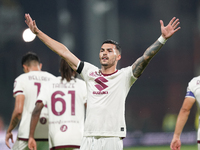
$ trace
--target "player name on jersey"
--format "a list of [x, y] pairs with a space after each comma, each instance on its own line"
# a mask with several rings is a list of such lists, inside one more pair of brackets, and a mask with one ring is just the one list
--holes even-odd
[[28, 76], [28, 79], [31, 80], [44, 81], [49, 81], [51, 79], [49, 77], [43, 76], [39, 76], [32, 75]]
[[74, 83], [63, 83], [65, 84], [61, 83], [55, 83], [54, 85], [53, 83], [53, 88], [75, 88], [74, 85]]

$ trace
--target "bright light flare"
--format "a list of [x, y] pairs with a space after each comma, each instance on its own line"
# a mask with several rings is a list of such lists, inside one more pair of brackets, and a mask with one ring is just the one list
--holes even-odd
[[32, 31], [28, 28], [26, 29], [25, 29], [22, 35], [24, 41], [26, 42], [30, 42], [34, 40], [36, 36], [33, 32], [32, 34]]

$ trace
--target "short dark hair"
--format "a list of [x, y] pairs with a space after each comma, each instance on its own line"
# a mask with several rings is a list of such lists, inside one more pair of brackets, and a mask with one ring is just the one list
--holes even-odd
[[113, 40], [108, 39], [106, 40], [102, 43], [102, 45], [107, 43], [112, 44], [114, 44], [121, 55], [121, 48], [118, 42], [117, 42]]
[[76, 79], [77, 75], [76, 71], [73, 70], [66, 61], [62, 58], [61, 57], [60, 64], [60, 69], [59, 70], [61, 74], [61, 80], [62, 80], [66, 79], [68, 82], [73, 79], [71, 78], [74, 77], [75, 77]]
[[23, 56], [21, 62], [23, 68], [23, 64], [24, 65], [30, 66], [30, 64], [32, 61], [36, 61], [36, 62], [40, 63], [40, 60], [36, 53], [30, 52], [27, 53]]

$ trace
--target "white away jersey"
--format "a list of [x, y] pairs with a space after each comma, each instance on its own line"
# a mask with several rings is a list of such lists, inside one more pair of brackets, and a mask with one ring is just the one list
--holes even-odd
[[[20, 94], [23, 94], [25, 97], [23, 109], [22, 116], [18, 130], [18, 138], [21, 140], [28, 140], [29, 134], [31, 115], [32, 117], [32, 112], [35, 106], [37, 95], [38, 95], [43, 84], [50, 81], [50, 79], [56, 78], [55, 76], [47, 72], [41, 71], [32, 71], [28, 73], [25, 73], [16, 78], [14, 84], [13, 96], [15, 97]], [[40, 120], [37, 125], [36, 128], [35, 132], [35, 136], [34, 136], [36, 140], [47, 140], [48, 138], [48, 118], [47, 109], [45, 106], [40, 115]]]
[[186, 96], [184, 97], [191, 97], [195, 99], [199, 102], [200, 102], [200, 76], [196, 77], [194, 77], [188, 84]]
[[[190, 97], [196, 99], [198, 106], [199, 108], [200, 106], [200, 76], [196, 77], [194, 77], [189, 83], [187, 88], [187, 92], [185, 97]], [[196, 140], [200, 140], [200, 130], [198, 127], [198, 139]], [[200, 117], [199, 120], [200, 122]]]
[[69, 147], [79, 148], [80, 146], [83, 135], [84, 124], [85, 114], [85, 106], [87, 94], [85, 82], [82, 80], [76, 78], [68, 82], [64, 79], [61, 83], [61, 78], [59, 77], [42, 87], [41, 91], [38, 97], [38, 101], [42, 101], [45, 106], [46, 103], [48, 107], [49, 121], [49, 144], [50, 148], [60, 148]]
[[85, 125], [84, 132], [84, 136], [111, 136], [126, 137], [125, 111], [125, 100], [132, 84], [137, 80], [133, 75], [131, 66], [116, 71], [112, 74], [101, 74], [100, 69], [93, 65], [86, 62], [84, 62], [84, 66], [80, 74], [85, 81], [86, 81], [88, 97], [87, 100], [87, 108]]

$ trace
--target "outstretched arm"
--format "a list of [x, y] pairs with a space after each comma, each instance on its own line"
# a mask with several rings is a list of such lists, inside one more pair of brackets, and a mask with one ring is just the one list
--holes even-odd
[[29, 149], [32, 150], [37, 150], [37, 146], [35, 141], [34, 138], [34, 134], [36, 126], [38, 122], [41, 111], [43, 107], [44, 106], [42, 102], [37, 102], [35, 107], [32, 113], [30, 128], [29, 138], [28, 145]]
[[168, 39], [176, 32], [181, 28], [177, 26], [180, 24], [179, 19], [176, 19], [175, 17], [171, 19], [171, 20], [167, 26], [164, 26], [164, 24], [162, 20], [160, 20], [161, 28], [161, 32], [162, 34], [158, 40], [148, 48], [147, 49], [142, 56], [135, 61], [132, 66], [133, 75], [136, 77], [139, 77], [142, 73], [150, 61], [155, 55], [162, 47], [165, 43], [167, 39]]
[[9, 144], [9, 139], [11, 139], [11, 142], [14, 143], [13, 138], [12, 131], [18, 124], [21, 119], [21, 116], [23, 111], [24, 99], [25, 99], [24, 95], [17, 95], [15, 99], [15, 105], [11, 120], [8, 128], [6, 133], [5, 142], [8, 148], [11, 148]]
[[170, 148], [172, 149], [170, 150], [180, 150], [181, 145], [180, 136], [184, 127], [186, 123], [192, 107], [195, 102], [195, 99], [190, 97], [186, 97], [184, 101], [179, 113], [177, 120], [175, 129], [173, 138], [171, 142]]
[[68, 48], [61, 43], [51, 38], [47, 35], [41, 31], [37, 28], [35, 20], [32, 20], [31, 16], [29, 14], [25, 14], [25, 20], [26, 18], [25, 22], [33, 33], [36, 34], [39, 39], [48, 47], [53, 51], [65, 59], [68, 63], [72, 69], [76, 71], [77, 70], [77, 66], [79, 62], [79, 59], [72, 53], [68, 50]]

